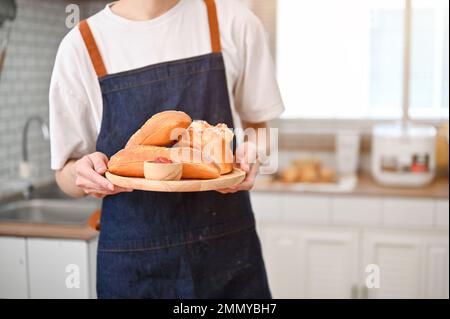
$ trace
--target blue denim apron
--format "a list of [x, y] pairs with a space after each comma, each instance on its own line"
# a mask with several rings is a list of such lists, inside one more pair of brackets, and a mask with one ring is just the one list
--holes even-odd
[[[244, 191], [226, 195], [215, 192], [169, 193], [136, 191], [107, 197], [103, 200], [97, 262], [97, 293], [99, 298], [271, 298], [248, 192]], [[152, 65], [134, 70], [108, 75], [86, 20], [80, 23], [80, 29], [99, 80], [103, 98], [103, 117], [96, 149], [109, 157], [124, 147], [130, 136], [154, 114], [165, 110], [174, 109], [185, 112], [195, 119], [203, 119], [212, 124], [224, 123], [233, 128], [223, 56], [220, 50], [219, 34], [214, 2], [210, 0], [205, 0], [210, 21], [212, 54]]]

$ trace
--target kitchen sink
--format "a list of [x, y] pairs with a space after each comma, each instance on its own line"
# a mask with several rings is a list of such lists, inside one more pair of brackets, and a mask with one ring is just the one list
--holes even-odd
[[20, 200], [1, 205], [0, 206], [0, 222], [17, 222], [24, 223], [47, 224], [73, 224], [77, 225], [86, 223], [91, 214], [100, 207], [100, 202], [95, 200], [83, 199], [79, 200], [69, 199], [33, 199], [29, 200]]

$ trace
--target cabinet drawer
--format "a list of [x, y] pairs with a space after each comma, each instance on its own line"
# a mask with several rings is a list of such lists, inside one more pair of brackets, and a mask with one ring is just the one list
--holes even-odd
[[268, 193], [263, 193], [251, 192], [251, 200], [252, 206], [257, 222], [278, 221], [281, 219], [282, 211], [281, 199], [282, 195], [278, 194]]
[[48, 239], [32, 238], [27, 240], [29, 275], [30, 298], [55, 298], [66, 299], [89, 298], [89, 284], [88, 249], [86, 241], [76, 240]]
[[449, 239], [448, 234], [443, 236], [433, 236], [426, 239], [424, 260], [425, 264], [425, 270], [424, 274], [425, 278], [425, 288], [423, 297], [434, 299], [449, 299]]
[[289, 194], [282, 197], [283, 215], [284, 222], [295, 222], [317, 224], [325, 224], [329, 221], [330, 201], [329, 197], [325, 196], [317, 196], [293, 195]]
[[[420, 233], [382, 230], [383, 231], [369, 231], [364, 233], [363, 246], [363, 268], [372, 263], [380, 268], [380, 287], [377, 289], [368, 289], [368, 297], [372, 299], [396, 299], [400, 298], [413, 299], [421, 298], [421, 277], [423, 270], [420, 264], [423, 258], [422, 253], [422, 240]], [[364, 280], [367, 280], [367, 274], [364, 274]]]
[[433, 200], [419, 199], [385, 199], [383, 206], [383, 224], [387, 226], [391, 226], [405, 228], [417, 228], [428, 229], [433, 227], [434, 221], [434, 204]]
[[436, 207], [436, 211], [435, 209], [436, 217], [436, 227], [439, 228], [448, 229], [449, 227], [449, 201], [447, 200], [439, 200], [435, 203]]
[[331, 211], [332, 211], [331, 216], [333, 223], [337, 224], [360, 225], [377, 226], [381, 224], [382, 204], [381, 200], [379, 198], [359, 197], [354, 196], [350, 197], [342, 196], [332, 198]]
[[23, 299], [28, 297], [27, 272], [26, 243], [24, 238], [6, 237], [0, 237], [0, 299], [4, 298]]

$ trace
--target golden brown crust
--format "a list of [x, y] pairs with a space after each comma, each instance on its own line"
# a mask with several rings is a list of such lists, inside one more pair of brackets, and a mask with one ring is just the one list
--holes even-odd
[[[192, 120], [186, 113], [179, 111], [175, 111], [171, 110], [158, 113], [151, 117], [129, 140], [126, 146], [127, 147], [139, 145], [166, 146], [174, 143], [174, 140], [171, 139], [171, 135], [174, 129], [186, 129], [191, 124]], [[174, 136], [175, 140], [179, 136]]]
[[213, 179], [220, 176], [220, 168], [214, 163], [208, 163], [201, 155], [199, 151], [189, 148], [170, 148], [155, 146], [138, 145], [134, 146], [130, 146], [120, 151], [112, 156], [108, 164], [108, 169], [112, 174], [130, 177], [144, 177], [144, 161], [152, 161], [159, 157], [165, 157], [174, 161], [183, 163], [183, 171], [182, 178], [187, 179]]
[[218, 167], [213, 163], [205, 164], [207, 163], [193, 163], [183, 162], [183, 168], [182, 179], [214, 179], [220, 177], [220, 171]]
[[233, 171], [234, 164], [233, 161], [234, 160], [232, 152], [230, 148], [226, 146], [223, 146], [223, 151], [225, 155], [223, 157], [221, 162], [220, 160], [217, 164], [219, 167], [221, 176], [222, 175], [227, 174]]
[[210, 157], [213, 161], [217, 163], [220, 169], [220, 174], [223, 175], [229, 173], [233, 170], [233, 164], [234, 160], [233, 153], [231, 149], [231, 143], [234, 135], [230, 129], [228, 128], [226, 124], [219, 124], [215, 126], [212, 126], [205, 121], [194, 121], [187, 129], [179, 141], [175, 146], [182, 147], [190, 147], [202, 151], [204, 155]]

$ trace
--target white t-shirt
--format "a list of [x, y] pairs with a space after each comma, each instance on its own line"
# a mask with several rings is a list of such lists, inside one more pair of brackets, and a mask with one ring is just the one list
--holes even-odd
[[[178, 4], [166, 13], [154, 19], [146, 21], [132, 21], [116, 15], [111, 11], [109, 6], [88, 19], [89, 24], [104, 62], [108, 74], [116, 73], [154, 64], [211, 53], [210, 34], [206, 7], [203, 0], [180, 0]], [[245, 121], [254, 123], [267, 121], [278, 117], [284, 110], [275, 76], [273, 61], [271, 56], [265, 31], [257, 17], [244, 5], [235, 0], [216, 0], [222, 47], [225, 63], [228, 86], [235, 127], [239, 127], [239, 118]], [[99, 82], [78, 28], [74, 28], [65, 37], [59, 47], [52, 76], [49, 95], [50, 99], [51, 165], [54, 170], [61, 169], [69, 158], [78, 158], [95, 151], [97, 137], [100, 130], [103, 103]]]

